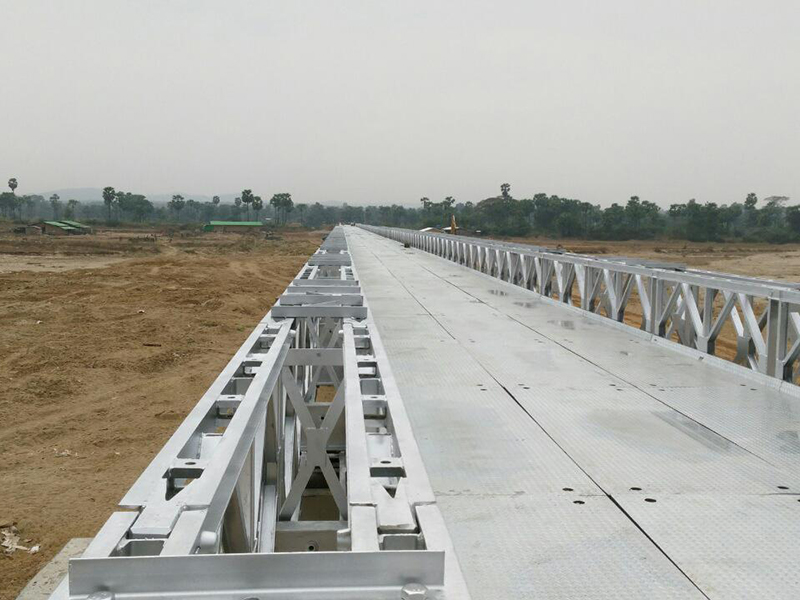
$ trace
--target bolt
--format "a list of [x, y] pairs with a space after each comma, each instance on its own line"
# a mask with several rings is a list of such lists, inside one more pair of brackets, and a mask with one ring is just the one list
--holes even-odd
[[401, 591], [401, 600], [425, 600], [427, 597], [427, 588], [425, 585], [417, 583], [413, 583], [404, 585]]

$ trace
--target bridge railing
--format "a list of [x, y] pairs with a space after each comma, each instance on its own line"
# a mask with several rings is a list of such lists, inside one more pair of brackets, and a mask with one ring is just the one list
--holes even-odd
[[680, 265], [630, 258], [601, 258], [515, 243], [395, 228], [359, 225], [364, 229], [452, 261], [566, 304], [639, 328], [651, 334], [712, 355], [716, 355], [763, 374], [796, 384], [800, 349], [800, 284], [796, 284], [685, 268]]
[[369, 600], [377, 598], [470, 598], [413, 435], [404, 404], [352, 264], [343, 230], [337, 227], [310, 259], [129, 491], [82, 556], [69, 561], [69, 574], [50, 600], [137, 598], [141, 600], [225, 600], [248, 598], [303, 598]]

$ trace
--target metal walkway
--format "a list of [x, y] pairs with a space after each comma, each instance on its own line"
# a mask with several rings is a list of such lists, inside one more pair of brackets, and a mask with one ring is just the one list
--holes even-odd
[[776, 380], [733, 366], [727, 369], [664, 343], [653, 343], [633, 330], [587, 315], [532, 292], [352, 226], [345, 229], [353, 263], [397, 381], [429, 477], [473, 599], [566, 598], [800, 598], [800, 477], [797, 473], [799, 398]]

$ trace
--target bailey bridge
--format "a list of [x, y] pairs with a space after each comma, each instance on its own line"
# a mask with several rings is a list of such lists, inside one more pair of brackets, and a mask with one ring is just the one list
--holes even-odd
[[[127, 494], [54, 594], [53, 599], [394, 599], [704, 599], [800, 598], [800, 485], [796, 364], [800, 348], [800, 291], [791, 284], [692, 270], [679, 265], [615, 257], [603, 259], [518, 244], [365, 226], [335, 228]], [[732, 361], [715, 355], [726, 339]]]

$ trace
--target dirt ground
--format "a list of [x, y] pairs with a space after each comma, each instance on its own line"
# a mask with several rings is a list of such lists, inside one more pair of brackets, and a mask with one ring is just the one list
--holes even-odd
[[324, 232], [292, 232], [272, 241], [233, 234], [211, 234], [172, 238], [117, 232], [68, 238], [0, 236], [0, 398], [0, 526], [17, 525], [21, 547], [40, 546], [34, 555], [20, 549], [9, 556], [0, 551], [0, 600], [12, 600], [31, 577], [71, 538], [93, 536], [132, 484], [321, 241]]
[[[0, 526], [17, 524], [21, 546], [41, 548], [34, 555], [20, 549], [9, 556], [0, 552], [0, 600], [12, 600], [29, 579], [72, 537], [92, 537], [124, 494], [319, 243], [324, 232], [291, 232], [276, 241], [218, 234], [169, 237], [138, 231], [63, 238], [0, 235], [0, 427]], [[693, 267], [780, 279], [800, 281], [800, 245], [693, 244], [682, 242], [600, 242], [530, 239], [526, 242], [586, 253], [635, 256], [685, 263]]]

